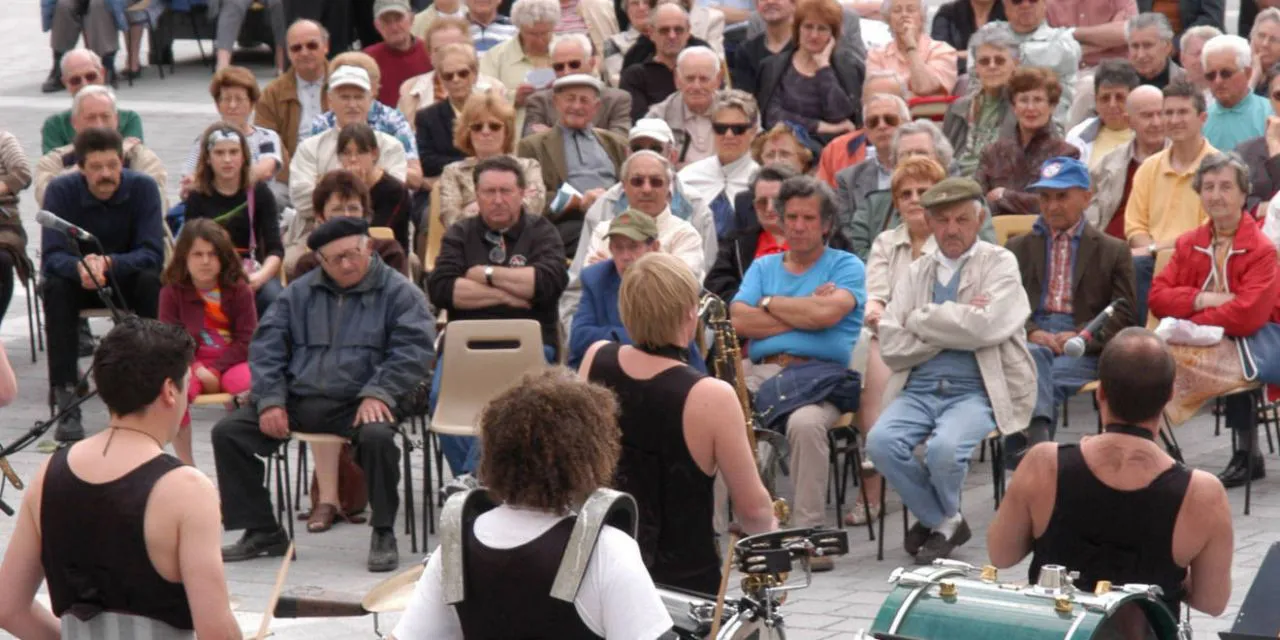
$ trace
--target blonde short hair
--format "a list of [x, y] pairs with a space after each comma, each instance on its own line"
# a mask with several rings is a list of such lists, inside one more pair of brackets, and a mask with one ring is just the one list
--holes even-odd
[[515, 110], [505, 98], [495, 91], [486, 91], [482, 93], [475, 93], [467, 99], [454, 126], [453, 142], [455, 147], [469, 157], [475, 155], [475, 149], [471, 139], [471, 125], [479, 121], [487, 116], [504, 123], [504, 152], [508, 154], [514, 153], [516, 140], [515, 125]]
[[680, 331], [689, 314], [697, 309], [700, 286], [689, 267], [681, 260], [669, 254], [654, 251], [641, 257], [625, 271], [619, 292], [620, 317], [633, 342], [638, 345], [664, 346], [668, 345], [685, 346]]
[[379, 65], [370, 55], [357, 51], [349, 51], [338, 54], [329, 63], [328, 71], [331, 74], [342, 66], [354, 66], [364, 69], [368, 74], [371, 86], [371, 94], [375, 100], [380, 88], [381, 77]]

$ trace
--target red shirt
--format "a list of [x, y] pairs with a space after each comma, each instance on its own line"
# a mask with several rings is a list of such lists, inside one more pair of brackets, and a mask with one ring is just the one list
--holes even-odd
[[1127, 169], [1126, 178], [1123, 189], [1123, 195], [1115, 213], [1104, 230], [1105, 234], [1118, 238], [1122, 240], [1127, 240], [1125, 236], [1125, 212], [1131, 191], [1133, 183], [1134, 176], [1139, 164], [1136, 160], [1131, 160]]
[[787, 245], [785, 241], [779, 244], [771, 233], [766, 230], [762, 230], [759, 235], [755, 254], [754, 258], [757, 259], [761, 257], [778, 253], [782, 253], [788, 249]]
[[411, 47], [406, 51], [398, 51], [383, 41], [365, 48], [364, 52], [372, 57], [378, 64], [381, 76], [381, 82], [378, 98], [379, 102], [394, 107], [399, 101], [401, 85], [407, 80], [431, 71], [432, 67], [423, 41], [418, 38], [413, 38]]

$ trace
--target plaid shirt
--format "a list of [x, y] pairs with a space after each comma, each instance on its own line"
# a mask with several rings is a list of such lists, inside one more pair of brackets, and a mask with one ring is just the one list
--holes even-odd
[[1054, 231], [1045, 226], [1044, 231], [1046, 235], [1048, 264], [1048, 274], [1043, 309], [1051, 313], [1072, 314], [1072, 276], [1075, 256], [1079, 237], [1085, 222], [1084, 217], [1071, 229], [1063, 231]]
[[[372, 104], [367, 119], [370, 126], [376, 131], [380, 131], [395, 138], [403, 145], [407, 160], [415, 160], [419, 159], [414, 132], [405, 116], [396, 110], [375, 100]], [[310, 132], [307, 137], [318, 135], [336, 126], [336, 115], [330, 110], [318, 116], [312, 121]]]

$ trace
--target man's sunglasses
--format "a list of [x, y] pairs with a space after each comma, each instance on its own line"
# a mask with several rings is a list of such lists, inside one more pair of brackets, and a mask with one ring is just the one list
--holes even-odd
[[634, 176], [629, 179], [630, 185], [635, 188], [643, 188], [647, 182], [650, 187], [657, 189], [665, 187], [667, 183], [665, 178], [658, 176]]
[[872, 129], [878, 128], [882, 123], [886, 126], [893, 127], [899, 126], [900, 122], [901, 122], [899, 116], [889, 115], [874, 115], [867, 118], [867, 128]]
[[568, 70], [577, 71], [584, 65], [583, 61], [579, 60], [571, 60], [571, 61], [560, 63], [562, 62], [553, 63], [552, 67], [555, 73], [561, 73], [568, 69]]
[[1207, 71], [1204, 74], [1205, 79], [1210, 82], [1214, 82], [1220, 77], [1224, 81], [1229, 79], [1236, 74], [1236, 70], [1230, 69], [1221, 69], [1223, 70]]
[[101, 78], [100, 74], [96, 71], [90, 71], [78, 76], [71, 76], [65, 79], [65, 83], [69, 86], [76, 87], [83, 85], [91, 85], [100, 82]]
[[752, 125], [747, 123], [726, 123], [712, 122], [713, 131], [718, 135], [724, 135], [731, 131], [737, 136], [745, 135], [750, 129]]
[[630, 144], [630, 151], [633, 153], [640, 151], [651, 151], [659, 154], [663, 154], [665, 150], [662, 144], [659, 143], [647, 144], [639, 142], [634, 142]]
[[320, 42], [312, 40], [305, 43], [300, 43], [289, 45], [289, 52], [296, 54], [302, 52], [304, 48], [308, 51], [318, 51], [321, 46]]

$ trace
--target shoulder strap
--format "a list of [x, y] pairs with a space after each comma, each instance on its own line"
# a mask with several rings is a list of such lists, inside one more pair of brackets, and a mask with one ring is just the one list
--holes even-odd
[[255, 196], [256, 184], [251, 184], [248, 189], [246, 194], [249, 224], [249, 246], [248, 248], [249, 258], [256, 259], [256, 239], [255, 216]]
[[610, 525], [623, 531], [635, 539], [638, 525], [637, 505], [633, 497], [626, 493], [600, 487], [584, 503], [578, 513], [573, 530], [551, 589], [551, 598], [571, 603], [575, 600], [592, 553], [597, 543], [600, 532], [605, 525]]
[[451, 496], [442, 509], [439, 522], [440, 536], [440, 547], [438, 552], [442, 554], [442, 581], [444, 600], [447, 605], [456, 605], [465, 599], [465, 580], [464, 561], [465, 531], [470, 528], [468, 524], [480, 515], [497, 507], [484, 489], [473, 489]]

